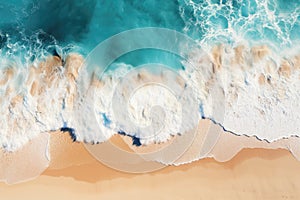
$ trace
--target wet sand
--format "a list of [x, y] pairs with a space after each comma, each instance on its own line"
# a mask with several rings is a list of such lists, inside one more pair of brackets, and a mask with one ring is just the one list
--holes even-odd
[[[51, 143], [55, 143], [60, 138], [64, 144], [67, 142], [67, 145], [56, 145], [56, 151], [51, 150], [52, 156], [57, 158], [52, 160], [49, 167], [41, 176], [34, 180], [10, 186], [0, 182], [0, 197], [4, 199], [19, 199], [24, 197], [34, 199], [84, 199], [118, 199], [122, 198], [129, 199], [244, 199], [300, 199], [300, 162], [295, 159], [287, 150], [280, 149], [274, 150], [258, 149], [244, 149], [229, 161], [221, 163], [211, 158], [204, 159], [188, 164], [175, 167], [171, 166], [155, 172], [143, 174], [130, 174], [116, 171], [101, 164], [88, 154], [81, 143], [72, 143], [65, 134], [62, 138], [62, 135], [57, 134], [51, 137]], [[113, 142], [119, 143], [116, 137]]]

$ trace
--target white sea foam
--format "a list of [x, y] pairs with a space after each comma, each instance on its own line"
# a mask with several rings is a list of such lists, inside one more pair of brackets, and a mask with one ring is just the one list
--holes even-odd
[[[79, 69], [83, 61], [81, 56], [74, 54], [69, 55], [64, 64], [57, 57], [50, 57], [46, 61], [26, 68], [14, 67], [2, 67], [1, 80], [1, 126], [0, 143], [1, 147], [9, 151], [15, 151], [43, 132], [68, 127], [75, 129], [75, 140], [94, 143], [107, 141], [113, 134], [123, 131], [130, 136], [140, 138], [141, 144], [147, 144], [167, 141], [172, 135], [181, 134], [193, 129], [195, 124], [188, 124], [185, 129], [181, 129], [183, 125], [182, 117], [185, 106], [189, 104], [190, 99], [178, 103], [174, 91], [180, 90], [185, 91], [183, 82], [175, 78], [180, 75], [192, 88], [196, 98], [198, 115], [193, 117], [198, 121], [200, 117], [207, 118], [218, 124], [226, 130], [238, 135], [256, 136], [258, 139], [272, 141], [291, 136], [299, 136], [298, 116], [299, 105], [297, 101], [300, 95], [299, 86], [299, 58], [296, 54], [287, 56], [277, 55], [265, 46], [252, 47], [242, 46], [233, 47], [224, 45], [212, 49], [207, 53], [197, 50], [191, 50], [188, 62], [183, 63], [186, 69], [177, 71], [172, 74], [156, 74], [150, 71], [136, 71], [132, 67], [125, 64], [119, 64], [119, 68], [104, 75], [103, 80], [81, 76], [82, 80], [89, 90], [86, 94], [80, 94], [79, 74], [85, 74], [85, 68]], [[125, 113], [117, 113], [124, 105], [112, 106], [115, 97], [120, 99], [125, 96], [130, 109]], [[140, 129], [149, 125], [155, 118], [159, 118], [150, 131], [159, 132], [153, 137], [147, 138]], [[160, 84], [147, 85], [137, 90], [132, 86], [146, 80], [162, 84], [170, 83], [175, 87], [158, 87]], [[151, 109], [159, 106], [164, 109], [162, 114], [151, 116]], [[116, 92], [116, 87], [126, 75], [129, 82], [122, 84], [121, 93]], [[131, 121], [135, 126], [126, 126], [124, 122]], [[132, 70], [136, 72], [133, 76], [128, 76]], [[159, 122], [161, 116], [165, 117], [163, 123]], [[78, 123], [78, 119], [85, 119], [82, 123]], [[82, 109], [81, 105], [87, 105], [86, 109]], [[119, 122], [120, 117], [125, 121]], [[82, 101], [82, 96], [87, 97]]]
[[[211, 105], [204, 105], [204, 113], [206, 118], [214, 119], [215, 121], [223, 126], [225, 130], [241, 135], [256, 136], [260, 139], [271, 141], [294, 135], [299, 135], [300, 131], [300, 127], [297, 125], [300, 120], [299, 114], [300, 106], [298, 102], [300, 93], [299, 67], [295, 57], [283, 58], [273, 53], [265, 46], [249, 48], [244, 47], [241, 56], [238, 49], [233, 49], [229, 47], [223, 46], [211, 53], [212, 62], [203, 67], [203, 64], [198, 62], [201, 57], [193, 56], [192, 61], [195, 66], [199, 65], [199, 68], [186, 68], [192, 70], [187, 73], [194, 78], [196, 83], [202, 83], [201, 88], [203, 88], [204, 83], [211, 81], [217, 81], [224, 93], [225, 99], [224, 98], [225, 111], [223, 119], [217, 119], [209, 110]], [[221, 63], [218, 70], [218, 62]], [[203, 68], [208, 68], [204, 71], [203, 72]], [[203, 101], [207, 100], [204, 97]]]

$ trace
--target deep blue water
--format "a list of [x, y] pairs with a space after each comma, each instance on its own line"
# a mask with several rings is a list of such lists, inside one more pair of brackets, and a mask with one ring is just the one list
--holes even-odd
[[[117, 0], [113, 1], [95, 0], [67, 0], [63, 1], [57, 0], [13, 0], [0, 3], [0, 46], [2, 55], [17, 55], [32, 60], [46, 53], [64, 54], [70, 51], [77, 51], [86, 55], [91, 50], [100, 42], [122, 31], [142, 27], [162, 27], [172, 29], [185, 33], [202, 44], [228, 43], [233, 45], [238, 42], [245, 41], [252, 43], [267, 43], [279, 49], [291, 47], [299, 43], [300, 33], [300, 0], [294, 0], [219, 0], [170, 0], [166, 1], [160, 0]], [[149, 55], [157, 61], [162, 60], [168, 62], [174, 59], [174, 55], [160, 55], [150, 50], [138, 53], [139, 62], [147, 62]], [[138, 64], [134, 56], [125, 56], [126, 62]]]

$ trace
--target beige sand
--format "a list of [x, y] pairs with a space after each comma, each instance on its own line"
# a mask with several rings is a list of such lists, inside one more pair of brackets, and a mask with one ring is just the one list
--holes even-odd
[[[10, 186], [0, 182], [0, 195], [1, 199], [18, 199], [26, 197], [26, 199], [111, 199], [188, 199], [300, 199], [300, 162], [295, 159], [287, 150], [245, 149], [228, 162], [221, 163], [209, 158], [177, 167], [171, 166], [152, 173], [142, 174], [131, 174], [119, 172], [109, 168], [101, 164], [92, 157], [85, 149], [81, 143], [73, 143], [67, 134], [57, 132], [51, 134], [51, 157], [53, 158], [48, 169], [38, 178], [28, 182]], [[130, 150], [119, 136], [115, 136], [111, 141], [115, 144], [129, 151]]]
[[[129, 199], [240, 199], [300, 199], [300, 162], [295, 159], [291, 153], [284, 149], [269, 150], [260, 148], [252, 149], [244, 149], [229, 161], [221, 163], [216, 161], [212, 158], [208, 158], [185, 165], [167, 167], [159, 171], [145, 174], [131, 174], [116, 171], [105, 166], [98, 162], [87, 152], [82, 143], [73, 143], [68, 133], [52, 132], [50, 139], [50, 149], [51, 161], [49, 167], [41, 176], [34, 180], [10, 186], [0, 182], [0, 195], [1, 199], [19, 199], [24, 197], [32, 199], [116, 199], [124, 198]], [[225, 148], [224, 144], [227, 144], [225, 137], [232, 141], [229, 146], [233, 145], [237, 147], [236, 151], [244, 144], [240, 143], [247, 140], [248, 145], [260, 146], [259, 141], [252, 138], [230, 135], [221, 136], [222, 142], [212, 151], [219, 152], [221, 147]], [[128, 147], [128, 138], [117, 135], [109, 141], [127, 151], [137, 150]], [[266, 142], [261, 142], [263, 146], [267, 147]]]
[[248, 149], [243, 151], [230, 161], [225, 163], [219, 163], [211, 159], [206, 159], [190, 164], [177, 167], [168, 167], [160, 171], [148, 174], [140, 174], [136, 175], [117, 172], [102, 165], [91, 159], [88, 163], [77, 166], [73, 166], [58, 170], [47, 170], [42, 176], [35, 180], [29, 182], [11, 186], [0, 183], [0, 193], [1, 199], [18, 199], [26, 197], [26, 199], [99, 199], [169, 199], [300, 199], [300, 162], [296, 160], [285, 150], [274, 150]]

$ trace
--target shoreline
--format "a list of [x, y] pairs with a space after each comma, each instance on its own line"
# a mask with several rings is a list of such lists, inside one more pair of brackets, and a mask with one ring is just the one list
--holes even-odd
[[[57, 132], [46, 133], [32, 141], [22, 149], [16, 152], [6, 152], [2, 150], [0, 153], [0, 157], [2, 164], [0, 167], [0, 182], [6, 182], [18, 185], [18, 182], [25, 182], [29, 180], [35, 179], [42, 175], [54, 173], [54, 175], [61, 171], [60, 177], [71, 173], [65, 168], [70, 168], [72, 172], [82, 165], [92, 165], [94, 169], [96, 164], [104, 166], [91, 155], [81, 142], [74, 142], [69, 134], [65, 132], [55, 131]], [[271, 143], [265, 141], [261, 141], [254, 137], [239, 136], [224, 132], [221, 132], [218, 141], [210, 152], [204, 158], [199, 157], [201, 151], [200, 144], [202, 137], [205, 132], [213, 126], [212, 130], [219, 131], [220, 127], [214, 124], [210, 124], [210, 120], [201, 120], [200, 125], [197, 136], [191, 145], [180, 158], [171, 164], [172, 168], [176, 168], [180, 169], [186, 166], [195, 166], [199, 163], [205, 162], [205, 160], [211, 160], [216, 163], [223, 164], [229, 163], [243, 152], [253, 150], [255, 155], [256, 150], [264, 152], [274, 152], [273, 158], [277, 152], [283, 151], [290, 157], [294, 159], [300, 164], [299, 157], [299, 148], [297, 148], [300, 138], [294, 138], [284, 139]], [[115, 135], [107, 142], [124, 151], [139, 154], [150, 153], [154, 151], [158, 151], [171, 143], [155, 144], [137, 147], [132, 144], [132, 140], [129, 136]], [[168, 165], [167, 159], [165, 162], [156, 156], [152, 161], [159, 161]], [[122, 176], [127, 173], [118, 172], [117, 174]], [[90, 173], [93, 173], [93, 170], [89, 169]], [[40, 151], [35, 150], [39, 147]], [[106, 152], [105, 149], [101, 148]]]
[[[195, 62], [201, 70], [197, 71], [191, 68], [191, 72], [197, 84], [192, 87], [197, 87], [197, 102], [201, 108], [201, 118], [212, 119], [227, 131], [237, 135], [245, 135], [272, 142], [285, 138], [290, 138], [296, 136], [298, 131], [298, 126], [284, 126], [288, 120], [298, 118], [291, 112], [299, 107], [294, 101], [297, 97], [299, 78], [300, 57], [296, 55], [290, 57], [290, 61], [286, 58], [278, 58], [277, 63], [268, 60], [275, 54], [265, 45], [253, 47], [247, 50], [245, 46], [240, 46], [230, 49], [222, 44], [211, 49], [210, 54], [204, 55], [191, 51], [191, 62]], [[104, 142], [108, 138], [101, 135], [87, 133], [81, 119], [72, 116], [77, 114], [76, 106], [80, 101], [78, 83], [88, 84], [95, 89], [101, 103], [95, 106], [96, 110], [102, 113], [101, 116], [96, 116], [98, 122], [105, 133], [109, 136], [121, 130], [114, 130], [107, 125], [108, 121], [115, 126], [119, 125], [110, 118], [114, 113], [108, 104], [109, 100], [101, 97], [111, 95], [113, 81], [118, 82], [118, 78], [108, 74], [104, 80], [98, 80], [95, 76], [88, 80], [79, 80], [81, 67], [84, 62], [83, 56], [75, 53], [71, 53], [63, 60], [56, 56], [49, 57], [33, 66], [20, 70], [16, 67], [2, 68], [3, 75], [0, 79], [0, 86], [3, 93], [0, 97], [0, 101], [5, 106], [1, 115], [6, 116], [14, 115], [14, 118], [3, 118], [3, 132], [0, 136], [0, 146], [9, 151], [14, 151], [23, 146], [30, 140], [42, 132], [67, 128], [78, 131], [74, 136], [74, 140], [92, 142], [90, 143]], [[167, 77], [157, 77], [145, 70], [137, 73], [136, 77], [132, 76], [130, 81], [134, 84], [152, 79], [163, 83], [169, 81]], [[214, 105], [210, 101], [210, 94], [216, 99], [222, 97], [226, 100], [212, 102], [221, 107], [225, 107], [224, 116], [214, 116]], [[146, 124], [149, 113], [143, 118], [136, 114], [140, 110], [136, 110], [137, 104], [146, 102], [135, 101], [133, 112], [128, 117], [136, 118]], [[157, 140], [165, 142], [171, 134], [175, 133], [178, 129], [174, 128]], [[16, 86], [15, 80], [20, 74], [24, 76], [24, 86]], [[285, 89], [286, 81], [294, 81], [291, 85], [297, 90]], [[190, 81], [186, 76], [189, 72], [179, 71], [179, 75]], [[169, 123], [167, 128], [172, 129], [178, 123]], [[258, 125], [258, 122], [271, 124], [268, 126]], [[10, 137], [11, 133], [19, 136], [18, 138]], [[9, 132], [9, 127], [14, 127], [13, 133]], [[273, 76], [272, 81], [268, 79], [268, 74]], [[180, 80], [177, 86], [184, 87]], [[245, 127], [239, 126], [238, 123], [245, 123]], [[38, 123], [27, 123], [38, 119]], [[144, 141], [145, 145], [154, 141]], [[260, 73], [252, 72], [256, 70], [262, 71]], [[235, 74], [228, 76], [231, 72], [236, 72]], [[16, 119], [20, 125], [16, 127]], [[89, 115], [83, 117], [89, 120]], [[242, 70], [249, 74], [242, 74]], [[256, 93], [250, 93], [256, 89]], [[256, 123], [257, 129], [253, 128]], [[23, 111], [26, 114], [20, 115]], [[175, 117], [171, 121], [175, 121]]]
[[[82, 143], [74, 142], [68, 134], [60, 132], [50, 133], [50, 152], [51, 160], [48, 167], [41, 175], [34, 179], [26, 182], [10, 185], [0, 182], [0, 196], [4, 198], [15, 199], [19, 199], [25, 195], [29, 198], [36, 199], [72, 198], [73, 199], [97, 199], [101, 198], [118, 199], [122, 197], [137, 199], [142, 197], [147, 200], [155, 198], [160, 199], [168, 199], [171, 197], [174, 199], [190, 198], [207, 199], [257, 199], [298, 199], [300, 195], [300, 163], [287, 149], [275, 149], [247, 148], [242, 150], [235, 155], [229, 161], [219, 162], [212, 158], [206, 158], [190, 163], [177, 166], [168, 166], [160, 170], [151, 173], [135, 174], [120, 172], [105, 166], [92, 157], [84, 147]], [[117, 135], [109, 141], [127, 151], [137, 151], [128, 147], [129, 137]]]
[[66, 197], [77, 199], [83, 198], [88, 199], [96, 199], [100, 197], [104, 198], [117, 199], [123, 197], [134, 199], [142, 198], [149, 199], [157, 198], [162, 199], [169, 199], [171, 195], [173, 199], [190, 198], [221, 199], [296, 199], [300, 197], [300, 177], [299, 173], [300, 167], [300, 163], [295, 159], [285, 150], [244, 149], [229, 162], [220, 163], [208, 158], [190, 164], [182, 165], [178, 167], [170, 166], [156, 172], [144, 174], [131, 174], [121, 173], [106, 167], [94, 161], [88, 164], [84, 164], [65, 168], [58, 170], [47, 170], [38, 178], [29, 182], [10, 186], [0, 183], [0, 189], [1, 197], [8, 197], [11, 199], [16, 199], [24, 195], [28, 197], [49, 199]]

